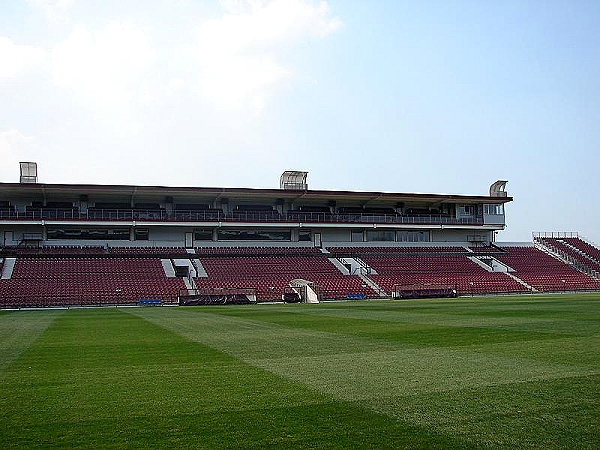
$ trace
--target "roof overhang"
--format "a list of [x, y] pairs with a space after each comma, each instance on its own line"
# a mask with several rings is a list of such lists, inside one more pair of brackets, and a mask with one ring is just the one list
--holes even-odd
[[172, 196], [183, 202], [189, 199], [200, 198], [218, 199], [224, 197], [245, 201], [258, 200], [269, 201], [281, 198], [294, 201], [301, 199], [308, 202], [312, 202], [332, 200], [344, 200], [364, 203], [381, 203], [414, 201], [434, 203], [507, 203], [513, 201], [512, 197], [502, 197], [438, 194], [377, 192], [367, 191], [319, 190], [307, 190], [303, 191], [276, 189], [212, 187], [178, 187], [156, 186], [76, 184], [41, 184], [0, 183], [0, 198], [29, 197], [33, 196], [48, 197], [65, 197], [82, 195], [107, 197], [140, 199], [161, 196]]

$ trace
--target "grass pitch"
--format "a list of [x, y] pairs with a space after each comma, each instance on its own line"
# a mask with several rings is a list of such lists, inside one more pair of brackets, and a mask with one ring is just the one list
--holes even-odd
[[542, 297], [518, 297], [230, 307], [89, 309], [0, 312], [0, 442], [3, 448], [309, 448], [313, 449], [404, 448], [583, 448], [600, 448], [600, 295], [558, 295]]

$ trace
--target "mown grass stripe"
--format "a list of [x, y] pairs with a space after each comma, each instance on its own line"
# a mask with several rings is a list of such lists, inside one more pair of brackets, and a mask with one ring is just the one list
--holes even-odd
[[454, 349], [424, 348], [395, 351], [254, 360], [247, 360], [255, 365], [292, 380], [300, 380], [311, 388], [343, 400], [363, 399], [368, 402], [372, 399], [390, 396], [400, 396], [524, 382], [596, 374], [600, 373], [600, 368], [544, 362], [511, 356], [497, 356]]
[[600, 334], [591, 336], [561, 337], [545, 340], [528, 340], [517, 342], [474, 344], [468, 349], [472, 352], [490, 355], [509, 356], [518, 358], [533, 359], [544, 362], [555, 363], [591, 368], [600, 368]]
[[165, 310], [147, 308], [133, 310], [129, 312], [165, 328], [186, 338], [219, 350], [237, 358], [248, 361], [263, 357], [268, 358], [289, 357], [319, 354], [331, 354], [391, 350], [395, 349], [394, 343], [385, 341], [326, 332], [317, 330], [295, 328], [261, 321], [227, 316], [182, 308]]
[[[503, 354], [486, 353], [486, 346], [478, 345], [476, 353], [470, 348], [463, 350], [454, 348], [434, 347], [396, 349], [393, 342], [379, 340], [380, 344], [375, 346], [372, 339], [309, 330], [251, 320], [181, 309], [167, 311], [146, 309], [133, 312], [188, 338], [227, 353], [244, 361], [294, 381], [300, 381], [311, 388], [343, 400], [365, 399], [391, 395], [411, 395], [422, 393], [554, 378], [595, 374], [600, 370], [597, 365], [564, 364], [538, 360], [510, 354], [509, 345]], [[345, 343], [356, 351], [347, 352], [341, 344]], [[226, 334], [219, 331], [226, 328]]]
[[51, 310], [49, 311], [32, 311], [8, 312], [0, 315], [0, 372], [4, 370], [28, 348], [32, 345], [35, 341], [48, 327], [55, 319], [64, 313], [64, 310]]
[[366, 448], [468, 448], [464, 441], [367, 410], [352, 402], [342, 402], [250, 365], [220, 351], [192, 341], [122, 310], [71, 310], [56, 319], [4, 375], [0, 390], [0, 440], [4, 448], [248, 448], [317, 448], [321, 449]]
[[[407, 312], [402, 302], [382, 302], [308, 306], [301, 305], [237, 308], [220, 307], [169, 311], [136, 310], [137, 314], [183, 335], [187, 338], [224, 351], [233, 356], [345, 403], [350, 403], [450, 436], [487, 448], [596, 448], [600, 438], [597, 408], [599, 404], [600, 357], [597, 353], [599, 302], [589, 298], [567, 305], [565, 299], [527, 302], [494, 300], [499, 312], [498, 318], [488, 309], [477, 312], [452, 311], [453, 301], [411, 302]], [[348, 340], [348, 347], [339, 351], [340, 338]], [[531, 312], [524, 308], [517, 312], [510, 308], [530, 304]], [[439, 401], [450, 409], [447, 414], [435, 404]], [[567, 391], [570, 383], [579, 386], [572, 394]], [[515, 402], [532, 406], [516, 409]], [[477, 303], [460, 301], [455, 304]]]
[[294, 307], [288, 310], [268, 311], [258, 309], [238, 311], [220, 309], [217, 313], [245, 320], [254, 320], [259, 324], [265, 322], [296, 329], [301, 328], [307, 330], [339, 334], [352, 337], [370, 338], [393, 342], [396, 348], [416, 346], [442, 346], [446, 347], [459, 346], [470, 346], [474, 343], [519, 342], [529, 340], [540, 340], [556, 339], [563, 336], [558, 333], [536, 333], [526, 330], [518, 330], [497, 326], [446, 326], [439, 324], [412, 323], [408, 321], [385, 321], [354, 317], [350, 318], [311, 314], [304, 314]]
[[355, 309], [349, 310], [344, 309], [319, 311], [315, 310], [307, 310], [301, 311], [302, 314], [321, 315], [335, 318], [362, 319], [396, 323], [415, 323], [448, 327], [478, 327], [503, 328], [543, 333], [584, 334], [600, 332], [600, 325], [595, 321], [591, 322], [588, 320], [576, 321], [568, 317], [535, 317], [535, 312], [528, 313], [524, 311], [520, 316], [514, 316], [491, 317], [487, 315], [478, 315], [472, 314], [468, 315], [458, 314], [451, 310], [446, 312], [415, 312], [398, 310], [378, 311], [359, 311]]
[[506, 385], [463, 389], [459, 391], [430, 393], [413, 396], [375, 398], [372, 403], [373, 409], [400, 420], [406, 420], [441, 433], [475, 439], [481, 448], [521, 449], [525, 448], [538, 449], [597, 449], [600, 439], [600, 375], [585, 376], [542, 380]]
[[[337, 319], [380, 321], [384, 323], [405, 323], [447, 327], [469, 327], [503, 329], [543, 334], [589, 335], [600, 333], [600, 307], [591, 295], [582, 296], [564, 295], [521, 300], [498, 298], [455, 299], [424, 301], [390, 301], [360, 302], [345, 304], [335, 303], [315, 305], [294, 305], [269, 307], [272, 317], [288, 316], [300, 321], [302, 316]], [[258, 309], [232, 309], [222, 308], [219, 313], [244, 318], [251, 318], [255, 316], [260, 320], [268, 315]]]

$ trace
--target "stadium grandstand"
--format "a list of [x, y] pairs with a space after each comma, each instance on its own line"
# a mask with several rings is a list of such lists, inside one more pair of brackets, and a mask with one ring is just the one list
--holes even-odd
[[532, 242], [504, 244], [497, 241], [497, 234], [505, 228], [505, 204], [514, 200], [505, 192], [506, 181], [493, 182], [487, 195], [460, 195], [314, 190], [308, 188], [306, 171], [286, 171], [281, 175], [279, 189], [67, 184], [39, 184], [36, 163], [21, 163], [20, 183], [0, 183], [0, 308], [104, 305], [189, 305], [289, 301], [315, 302], [338, 299], [391, 298], [600, 290], [600, 249], [575, 233], [534, 233]]

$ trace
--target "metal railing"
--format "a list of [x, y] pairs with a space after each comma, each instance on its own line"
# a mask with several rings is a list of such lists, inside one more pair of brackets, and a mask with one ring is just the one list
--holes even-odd
[[534, 240], [545, 238], [561, 239], [566, 238], [579, 238], [578, 232], [551, 231], [549, 232], [533, 232], [532, 234]]
[[174, 222], [190, 221], [195, 222], [246, 222], [329, 223], [410, 224], [418, 225], [422, 224], [483, 225], [483, 217], [459, 218], [442, 215], [423, 215], [407, 216], [391, 214], [339, 214], [312, 212], [289, 212], [285, 214], [280, 214], [275, 211], [236, 211], [226, 214], [219, 210], [179, 210], [169, 213], [163, 209], [150, 209], [146, 210], [130, 209], [91, 209], [85, 212], [81, 212], [76, 209], [64, 209], [43, 208], [39, 209], [29, 209], [25, 212], [9, 210], [0, 210], [0, 220], [33, 220], [116, 221], [139, 220]]

